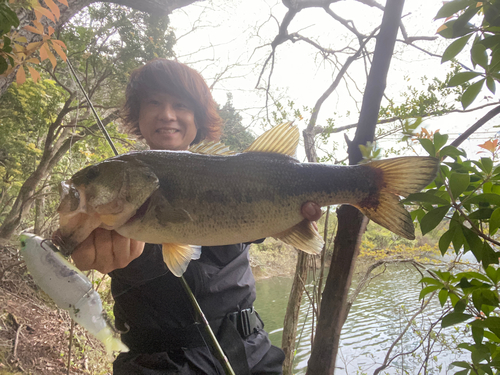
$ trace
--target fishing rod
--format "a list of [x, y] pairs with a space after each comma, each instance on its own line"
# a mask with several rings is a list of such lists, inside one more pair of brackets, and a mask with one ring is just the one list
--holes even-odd
[[[199, 316], [215, 349], [216, 352], [227, 375], [236, 375], [228, 359], [224, 353], [207, 319], [188, 284], [183, 276], [181, 276], [180, 281], [190, 300], [194, 309]], [[112, 140], [104, 126], [92, 103], [76, 73], [68, 57], [66, 61], [71, 72], [86, 100], [94, 116], [101, 131], [104, 135], [114, 154], [118, 156], [119, 154]]]

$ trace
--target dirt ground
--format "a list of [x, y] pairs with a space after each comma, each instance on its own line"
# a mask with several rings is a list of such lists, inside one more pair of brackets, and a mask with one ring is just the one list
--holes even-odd
[[[58, 308], [34, 283], [18, 253], [17, 244], [0, 244], [0, 375], [23, 374], [43, 375], [48, 374], [80, 374], [103, 375], [112, 373], [111, 363], [101, 343], [79, 326], [74, 326], [72, 337], [71, 355], [69, 355], [69, 346], [72, 321], [67, 312]], [[265, 247], [251, 247], [251, 266], [257, 279], [280, 275], [290, 275], [294, 272], [297, 254], [295, 250], [272, 240], [268, 240]], [[71, 362], [68, 369], [68, 360], [71, 356]]]
[[0, 375], [15, 374], [94, 374], [110, 374], [111, 367], [104, 350], [99, 341], [87, 334], [85, 330], [78, 326], [74, 326], [72, 338], [71, 361], [68, 372], [69, 337], [72, 326], [72, 321], [66, 311], [57, 308], [36, 286], [27, 272], [23, 262], [19, 259], [17, 250], [14, 245], [0, 245]]

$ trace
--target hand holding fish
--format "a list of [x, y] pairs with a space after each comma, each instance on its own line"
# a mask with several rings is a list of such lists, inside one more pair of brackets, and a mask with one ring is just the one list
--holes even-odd
[[[110, 231], [102, 228], [97, 228], [80, 244], [76, 248], [71, 256], [76, 266], [81, 270], [86, 270], [95, 269], [101, 273], [105, 274], [117, 269], [126, 267], [129, 263], [141, 255], [144, 248], [145, 243], [131, 239], [122, 236], [114, 230]], [[322, 215], [321, 207], [313, 202], [307, 202], [302, 205], [301, 212], [304, 218], [315, 223]]]
[[97, 228], [78, 246], [72, 256], [75, 265], [81, 270], [86, 270], [95, 269], [104, 274], [108, 273], [116, 269], [124, 268], [133, 260], [140, 256], [144, 248], [145, 243], [124, 237], [113, 230], [108, 230], [101, 228]]

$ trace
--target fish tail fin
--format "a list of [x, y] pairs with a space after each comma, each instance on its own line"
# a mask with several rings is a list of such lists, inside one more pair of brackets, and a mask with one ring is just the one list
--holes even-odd
[[405, 197], [412, 193], [416, 193], [433, 181], [437, 173], [439, 167], [439, 163], [438, 159], [430, 157], [401, 157], [390, 159], [370, 162], [364, 165], [377, 169], [380, 173], [381, 178], [380, 185], [381, 187], [377, 194], [371, 196], [359, 203], [355, 205], [361, 212], [376, 223], [405, 238], [411, 240], [415, 239], [414, 228], [413, 221], [410, 214], [400, 202], [400, 196]]
[[120, 338], [114, 337], [112, 331], [109, 327], [105, 327], [99, 331], [95, 336], [104, 344], [107, 354], [112, 357], [114, 351], [123, 352], [128, 352], [129, 348], [122, 342]]

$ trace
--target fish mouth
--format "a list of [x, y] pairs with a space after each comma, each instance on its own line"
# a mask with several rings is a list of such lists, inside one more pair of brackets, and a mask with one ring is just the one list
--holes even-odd
[[148, 209], [150, 201], [151, 201], [151, 197], [149, 197], [137, 210], [135, 214], [123, 225], [125, 225], [129, 224], [135, 221], [144, 217]]

